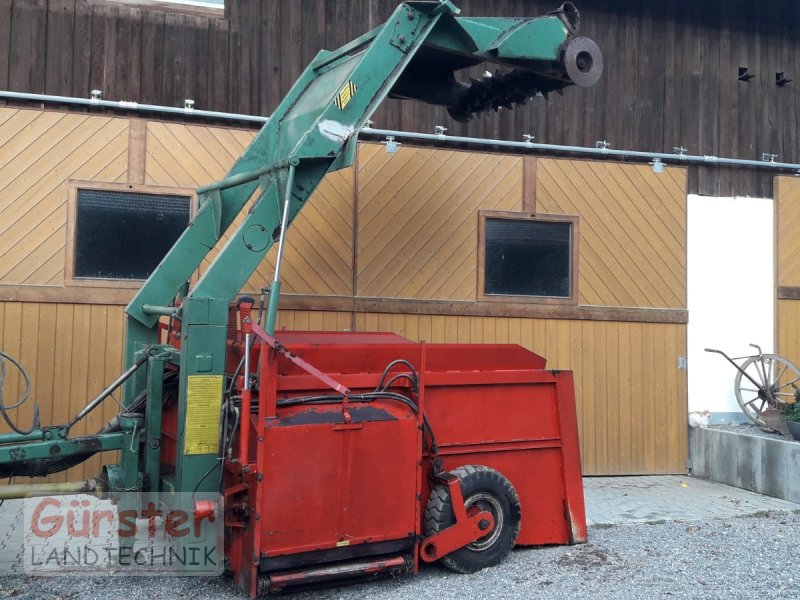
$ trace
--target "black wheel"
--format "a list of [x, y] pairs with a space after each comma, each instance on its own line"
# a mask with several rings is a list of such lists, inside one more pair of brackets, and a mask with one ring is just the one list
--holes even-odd
[[[492, 514], [495, 522], [494, 527], [484, 536], [474, 542], [447, 555], [440, 559], [441, 563], [452, 570], [462, 573], [473, 573], [490, 566], [500, 563], [513, 549], [520, 531], [521, 513], [520, 501], [517, 493], [512, 484], [498, 471], [484, 466], [476, 465], [459, 467], [450, 473], [459, 478], [468, 516], [476, 511], [485, 510]], [[455, 522], [449, 491], [447, 485], [437, 485], [432, 490], [426, 507], [424, 519], [425, 535], [431, 535], [447, 528]]]

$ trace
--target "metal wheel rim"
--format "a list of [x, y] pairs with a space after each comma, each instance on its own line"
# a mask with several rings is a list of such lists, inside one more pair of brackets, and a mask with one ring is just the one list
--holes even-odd
[[495, 496], [485, 492], [479, 492], [470, 496], [465, 502], [465, 507], [468, 512], [470, 508], [475, 507], [482, 511], [486, 511], [491, 513], [495, 522], [494, 527], [491, 532], [466, 546], [469, 550], [480, 552], [490, 548], [497, 540], [501, 534], [504, 521], [504, 516], [501, 503]]
[[760, 358], [756, 356], [748, 358], [740, 367], [761, 384], [761, 389], [755, 389], [754, 384], [737, 371], [734, 386], [735, 396], [742, 411], [751, 421], [760, 426], [768, 426], [760, 416], [766, 409], [792, 403], [795, 397], [793, 384], [800, 385], [800, 370], [794, 365], [783, 357], [772, 354], [764, 354]]

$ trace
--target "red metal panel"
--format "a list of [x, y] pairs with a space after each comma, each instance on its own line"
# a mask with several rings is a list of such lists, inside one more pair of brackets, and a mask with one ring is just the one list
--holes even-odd
[[478, 370], [487, 371], [517, 369], [544, 369], [546, 365], [546, 359], [518, 345], [508, 344], [428, 344], [426, 362], [428, 369], [432, 371], [445, 371], [449, 370], [462, 371]]
[[343, 469], [343, 448], [344, 436], [329, 424], [266, 427], [264, 443], [264, 471], [261, 486], [264, 490], [261, 509], [261, 551], [270, 555], [329, 547], [338, 541], [340, 514], [340, 492]]
[[521, 440], [559, 439], [559, 426], [554, 383], [542, 384], [521, 384], [430, 387], [426, 389], [426, 412], [440, 446]]
[[511, 481], [520, 497], [522, 518], [520, 535], [517, 544], [522, 545], [565, 544], [570, 542], [570, 528], [565, 516], [565, 512], [561, 448], [545, 448], [496, 452], [478, 452], [466, 454], [451, 455], [443, 457], [445, 469], [450, 471], [464, 465], [485, 465], [498, 471]]
[[572, 543], [587, 542], [587, 531], [580, 456], [580, 450], [574, 390], [573, 373], [568, 370], [557, 374], [557, 392], [559, 400], [558, 406], [563, 453], [563, 477], [566, 502], [566, 511], [570, 518]]
[[296, 344], [308, 345], [355, 344], [414, 344], [410, 340], [394, 333], [362, 332], [322, 332], [300, 331], [277, 331], [274, 337], [287, 347]]
[[416, 419], [409, 409], [407, 418], [397, 420], [364, 423], [364, 428], [345, 432], [348, 457], [347, 462], [348, 467], [343, 491], [342, 536], [349, 540], [369, 541], [379, 538], [393, 539], [415, 535], [416, 525], [415, 517], [416, 507], [418, 455]]

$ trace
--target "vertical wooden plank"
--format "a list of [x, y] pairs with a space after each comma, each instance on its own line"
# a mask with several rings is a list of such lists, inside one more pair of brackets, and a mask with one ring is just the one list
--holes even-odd
[[406, 323], [405, 315], [401, 314], [395, 314], [391, 316], [391, 331], [399, 335], [404, 336], [406, 335], [405, 330], [405, 321]]
[[[208, 99], [205, 95], [208, 87], [206, 80], [208, 76], [207, 72], [210, 60], [208, 52], [208, 18], [196, 16], [188, 16], [186, 22], [186, 43], [183, 50], [185, 58], [186, 70], [186, 80], [181, 99], [193, 99], [196, 107], [208, 108]], [[257, 97], [258, 91], [258, 76], [257, 73], [250, 85]], [[255, 102], [250, 110], [256, 111], [259, 103]]]
[[[696, 35], [700, 40], [699, 51], [702, 58], [699, 96], [700, 105], [697, 126], [699, 132], [698, 136], [699, 150], [701, 154], [719, 156], [719, 150], [720, 76], [720, 64], [721, 50], [719, 46], [719, 9], [705, 2], [702, 7], [700, 26]], [[709, 195], [719, 195], [719, 169], [715, 167], [701, 168], [699, 174], [701, 178], [698, 189], [701, 193]]]
[[[35, 342], [39, 336], [39, 303], [26, 302], [21, 304], [21, 319], [20, 328], [21, 332], [20, 345], [16, 356], [29, 375], [32, 386], [38, 375], [38, 347]], [[16, 420], [20, 427], [28, 428], [33, 421], [35, 403], [38, 399], [33, 393], [33, 386], [28, 401], [16, 411]]]
[[115, 98], [137, 100], [141, 97], [141, 90], [142, 70], [141, 66], [142, 56], [142, 10], [137, 8], [119, 7], [116, 24], [116, 52], [113, 58], [116, 69], [115, 75], [116, 89]]
[[521, 318], [507, 318], [508, 329], [507, 342], [513, 344], [521, 344]]
[[36, 347], [36, 378], [32, 382], [32, 393], [38, 402], [43, 425], [56, 424], [52, 417], [54, 404], [59, 401], [63, 401], [60, 397], [62, 391], [54, 386], [54, 371], [56, 347], [56, 325], [57, 305], [52, 303], [40, 303], [38, 314], [38, 335], [35, 341]]
[[671, 471], [669, 462], [668, 425], [669, 413], [677, 402], [675, 397], [667, 396], [667, 380], [677, 367], [677, 355], [675, 351], [674, 340], [670, 339], [670, 325], [662, 324], [653, 324], [648, 327], [653, 330], [654, 342], [654, 361], [652, 374], [653, 380], [652, 386], [653, 422], [654, 472], [662, 473]]
[[595, 439], [595, 473], [599, 474], [610, 472], [609, 455], [609, 432], [611, 425], [610, 405], [611, 401], [607, 394], [608, 367], [609, 359], [607, 353], [607, 322], [595, 322], [593, 326], [594, 332], [594, 350], [593, 357], [595, 362], [594, 373], [594, 418], [593, 423]]
[[348, 312], [338, 312], [337, 315], [337, 322], [336, 327], [337, 331], [353, 331], [357, 330], [354, 324], [353, 314]]
[[308, 318], [309, 330], [316, 331], [322, 331], [324, 328], [324, 313], [319, 311], [310, 311]]
[[47, 4], [46, 0], [33, 0], [21, 1], [17, 0], [14, 4], [11, 13], [9, 75], [9, 85], [11, 89], [37, 93], [43, 93], [45, 88], [46, 40]]
[[[0, 347], [8, 354], [17, 358], [21, 358], [22, 332], [22, 303], [16, 302], [7, 302], [5, 306], [2, 335], [0, 339]], [[6, 404], [15, 404], [20, 396], [22, 389], [22, 380], [19, 372], [12, 368], [3, 381], [3, 396], [9, 399]], [[19, 422], [19, 410], [11, 410], [10, 415], [15, 422]], [[8, 431], [6, 424], [0, 421], [1, 431]]]
[[419, 315], [410, 315], [406, 315], [405, 323], [406, 331], [406, 337], [411, 340], [417, 342], [420, 340], [419, 335], [419, 322], [420, 318]]
[[433, 338], [432, 315], [420, 315], [418, 321], [418, 328], [419, 326], [418, 335], [419, 341], [434, 342]]
[[[105, 355], [106, 350], [104, 346], [108, 314], [108, 308], [103, 305], [90, 305], [89, 310], [89, 367], [87, 375], [86, 399], [87, 401], [103, 390], [106, 384], [105, 379], [104, 359], [99, 362], [96, 358]], [[105, 423], [103, 411], [97, 409], [86, 417], [85, 431], [90, 434], [99, 430]], [[102, 454], [92, 457], [83, 464], [83, 477], [90, 477], [100, 472], [100, 468], [106, 458]], [[116, 404], [112, 398], [105, 400], [104, 404]]]
[[506, 318], [498, 317], [494, 319], [495, 323], [494, 324], [495, 328], [494, 335], [494, 343], [508, 343], [508, 319]]
[[146, 147], [147, 127], [147, 120], [138, 118], [130, 118], [129, 123], [128, 162], [127, 176], [129, 184], [144, 184], [145, 180]]
[[[53, 423], [66, 423], [70, 417], [70, 396], [72, 365], [70, 356], [73, 344], [73, 304], [58, 304], [56, 311], [56, 321], [53, 386], [54, 395], [51, 414]], [[53, 481], [66, 481], [66, 475], [62, 473], [51, 476]]]
[[[686, 469], [685, 459], [688, 457], [688, 373], [686, 369], [676, 369], [677, 379], [677, 395], [678, 405], [675, 412], [676, 420], [672, 425], [670, 430], [676, 433], [678, 437], [678, 444], [676, 449], [678, 462], [675, 467], [682, 472]], [[687, 325], [679, 325], [677, 328], [677, 342], [680, 355], [686, 357], [687, 355], [687, 339], [688, 329]]]
[[[759, 58], [757, 54], [757, 46], [754, 34], [755, 28], [736, 28], [733, 46], [738, 56], [737, 73], [739, 67], [746, 67], [757, 77], [747, 82], [737, 82], [738, 129], [739, 136], [738, 140], [739, 158], [748, 159], [756, 159], [756, 136], [757, 88], [762, 85], [769, 85], [768, 74], [760, 71], [761, 67]], [[738, 190], [746, 195], [748, 191], [753, 189], [754, 176], [752, 172], [742, 169], [738, 173]], [[739, 14], [742, 22], [755, 23], [758, 18], [759, 11], [753, 3], [745, 2]]]
[[662, 104], [658, 105], [663, 109], [663, 135], [662, 148], [666, 151], [671, 151], [673, 147], [681, 146], [680, 131], [680, 91], [681, 87], [678, 83], [679, 79], [683, 77], [682, 64], [682, 37], [679, 32], [678, 18], [676, 3], [664, 3], [663, 23], [658, 25], [663, 29], [663, 51], [665, 56], [664, 67], [664, 86], [660, 94]]
[[556, 320], [558, 345], [556, 351], [553, 357], [553, 364], [554, 368], [567, 370], [572, 369], [570, 361], [570, 351], [569, 347], [570, 333], [569, 321], [565, 320]]
[[[720, 15], [719, 56], [719, 103], [717, 113], [719, 136], [719, 154], [725, 156], [738, 156], [738, 133], [739, 119], [737, 102], [738, 98], [738, 67], [734, 59], [734, 53], [739, 51], [733, 48], [733, 39], [732, 26], [737, 15], [737, 3], [733, 3], [729, 9], [722, 11]], [[732, 179], [736, 176], [733, 170], [726, 169], [718, 171], [719, 184], [718, 193], [723, 196], [735, 195]]]
[[69, 95], [72, 89], [71, 84], [74, 42], [74, 22], [75, 0], [49, 0], [47, 14], [46, 30], [45, 93], [56, 95]]
[[11, 40], [11, 34], [10, 30], [12, 21], [12, 17], [11, 13], [13, 0], [0, 0], [0, 89], [8, 90], [13, 88], [9, 86], [9, 66], [11, 50], [10, 46]]
[[447, 343], [457, 343], [458, 339], [458, 325], [457, 318], [452, 316], [447, 316], [443, 317], [444, 322], [444, 341]]
[[585, 475], [593, 475], [598, 473], [597, 468], [598, 454], [597, 450], [598, 444], [598, 420], [600, 416], [598, 412], [595, 366], [594, 358], [598, 347], [595, 340], [595, 332], [594, 323], [587, 321], [581, 321], [582, 339], [581, 347], [585, 357], [582, 362], [581, 385], [583, 423], [582, 432], [583, 436], [582, 443], [583, 471]]
[[471, 328], [470, 317], [466, 316], [456, 316], [457, 326], [457, 343], [470, 343]]
[[[208, 62], [205, 77], [206, 81], [205, 102], [209, 110], [224, 111], [231, 111], [229, 104], [229, 72], [228, 68], [229, 60], [229, 21], [225, 19], [213, 19], [208, 19]], [[261, 103], [259, 107], [261, 115], [271, 114], [262, 102], [266, 94], [260, 93]], [[269, 75], [259, 68], [259, 81], [264, 82], [270, 81]]]
[[74, 42], [71, 54], [72, 58], [71, 63], [71, 96], [85, 98], [90, 96], [90, 82], [92, 19], [92, 0], [76, 0], [74, 11]]
[[534, 347], [533, 338], [533, 319], [521, 319], [520, 326], [520, 344], [524, 347], [532, 351]]
[[[573, 372], [574, 387], [579, 436], [582, 456], [585, 455], [587, 446], [585, 430], [587, 426], [586, 417], [586, 409], [585, 400], [583, 392], [584, 388], [583, 381], [583, 363], [585, 350], [583, 344], [583, 323], [580, 321], [569, 321], [568, 347], [569, 351], [569, 365]], [[583, 470], [585, 472], [585, 464]]]
[[645, 419], [645, 405], [648, 399], [644, 377], [643, 344], [643, 326], [639, 323], [634, 323], [629, 326], [630, 336], [630, 375], [631, 379], [630, 392], [630, 420], [632, 428], [631, 435], [631, 443], [632, 473], [645, 473], [645, 447], [646, 443], [644, 417]]
[[638, 428], [632, 421], [632, 411], [631, 406], [632, 402], [641, 400], [632, 396], [631, 389], [632, 385], [631, 372], [631, 352], [630, 323], [619, 323], [616, 328], [617, 332], [617, 363], [615, 368], [618, 385], [618, 407], [617, 411], [618, 423], [618, 456], [620, 473], [634, 473], [633, 464], [632, 432], [634, 428]]
[[487, 344], [496, 343], [496, 332], [495, 328], [496, 326], [495, 319], [490, 317], [484, 317], [482, 325], [482, 343]]
[[675, 361], [671, 364], [666, 364], [665, 388], [664, 392], [666, 401], [664, 424], [665, 446], [665, 472], [680, 472], [683, 466], [680, 454], [680, 422], [679, 415], [684, 412], [688, 412], [688, 407], [683, 405], [679, 391], [680, 370], [678, 368], [677, 361], [679, 356], [686, 356], [680, 344], [680, 333], [681, 325], [668, 325], [666, 335], [667, 360], [672, 355]]
[[183, 106], [183, 94], [186, 82], [185, 48], [187, 43], [186, 16], [173, 13], [166, 13], [164, 24], [164, 66], [162, 74], [161, 92], [162, 102], [169, 106]]
[[534, 156], [525, 156], [523, 159], [523, 186], [522, 211], [533, 214], [536, 214], [536, 195], [538, 158]]
[[163, 102], [164, 65], [166, 60], [164, 47], [165, 39], [165, 13], [161, 11], [145, 11], [142, 16], [141, 29], [141, 76], [140, 93], [142, 102], [157, 104]]
[[302, 10], [302, 2], [282, 0], [280, 16], [281, 28], [280, 32], [282, 52], [280, 58], [275, 58], [281, 62], [281, 95], [286, 94], [300, 74], [303, 67], [301, 63], [301, 52], [298, 46], [298, 42], [301, 38]]
[[657, 395], [655, 388], [656, 384], [655, 380], [657, 353], [656, 342], [652, 325], [645, 323], [642, 327], [642, 393], [641, 398], [643, 413], [641, 422], [644, 445], [644, 464], [645, 472], [655, 472], [657, 464], [656, 455], [656, 403], [664, 400]]
[[116, 52], [116, 7], [92, 4], [92, 13], [91, 43], [89, 73], [89, 86], [90, 90], [98, 89], [102, 92], [104, 97], [108, 99], [114, 99], [113, 78], [109, 80], [107, 63], [111, 61], [113, 69], [113, 57]]

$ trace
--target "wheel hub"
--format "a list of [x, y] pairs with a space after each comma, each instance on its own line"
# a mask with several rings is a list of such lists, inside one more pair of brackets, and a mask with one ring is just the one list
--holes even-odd
[[479, 492], [466, 499], [465, 503], [465, 507], [468, 513], [475, 513], [479, 511], [485, 511], [491, 513], [494, 520], [494, 526], [488, 533], [465, 547], [478, 553], [491, 547], [498, 539], [502, 531], [504, 517], [502, 507], [500, 502], [495, 496], [485, 492]]

